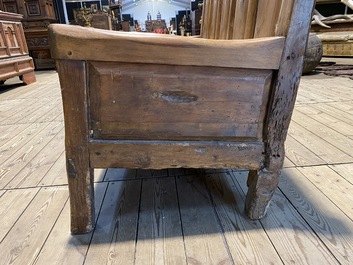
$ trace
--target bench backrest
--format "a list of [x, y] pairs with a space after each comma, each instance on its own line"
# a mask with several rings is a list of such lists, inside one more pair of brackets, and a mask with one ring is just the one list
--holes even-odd
[[290, 22], [294, 0], [204, 0], [203, 8], [201, 34], [202, 38], [217, 39], [247, 39], [274, 36], [286, 36]]

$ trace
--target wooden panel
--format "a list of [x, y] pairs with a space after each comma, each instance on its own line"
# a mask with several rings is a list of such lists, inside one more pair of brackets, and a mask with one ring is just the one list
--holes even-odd
[[[100, 168], [116, 167], [133, 168], [155, 169], [179, 167], [204, 168], [228, 168], [226, 167], [258, 169], [261, 167], [263, 160], [263, 143], [254, 143], [212, 142], [200, 141], [195, 142], [179, 141], [92, 141], [89, 145], [91, 167]], [[178, 156], [175, 154], [183, 154]]]
[[237, 2], [234, 21], [233, 31], [233, 35], [230, 39], [238, 39], [253, 38], [255, 29], [258, 1], [246, 1], [238, 0]]
[[278, 16], [280, 11], [281, 5], [282, 0], [260, 0], [258, 6], [257, 13], [255, 30], [254, 37], [258, 38], [259, 37], [275, 36], [275, 29], [277, 22]]
[[[268, 100], [269, 89], [272, 75], [272, 71], [268, 71], [214, 68], [202, 68], [181, 66], [177, 67], [157, 65], [91, 63], [90, 68], [90, 89], [91, 127], [94, 139], [179, 139], [212, 138], [216, 139], [225, 138], [229, 140], [236, 138], [253, 139], [262, 137], [262, 126], [265, 116], [266, 104]], [[228, 108], [223, 108], [226, 103]]]
[[[108, 61], [139, 63], [151, 63], [173, 65], [186, 65], [209, 66], [232, 67], [262, 69], [278, 69], [284, 42], [284, 37], [274, 37], [261, 39], [241, 40], [210, 40], [199, 38], [188, 38], [167, 35], [139, 33], [113, 32], [90, 28], [85, 28], [74, 26], [57, 24], [49, 26], [49, 36], [52, 47], [51, 51], [54, 59], [61, 59], [84, 60]], [[87, 44], [89, 42], [89, 48], [83, 49]]]
[[204, 5], [202, 37], [214, 39], [243, 39], [273, 36], [285, 36], [288, 30], [291, 17], [292, 8], [294, 0], [260, 0], [228, 0], [220, 1], [214, 0], [212, 1], [204, 1]]

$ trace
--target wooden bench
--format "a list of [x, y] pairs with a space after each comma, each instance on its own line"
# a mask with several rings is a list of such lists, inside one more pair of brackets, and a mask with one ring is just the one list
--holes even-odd
[[56, 60], [61, 86], [65, 117], [66, 155], [71, 207], [71, 233], [89, 232], [94, 226], [93, 168], [106, 168], [110, 167], [152, 169], [187, 167], [198, 168], [234, 168], [249, 169], [249, 189], [245, 205], [247, 215], [253, 219], [262, 218], [277, 186], [284, 158], [284, 144], [296, 97], [314, 2], [313, 0], [212, 1], [206, 0], [203, 12], [202, 38], [191, 38], [138, 33], [116, 32], [62, 25], [51, 25], [49, 31], [52, 55]]

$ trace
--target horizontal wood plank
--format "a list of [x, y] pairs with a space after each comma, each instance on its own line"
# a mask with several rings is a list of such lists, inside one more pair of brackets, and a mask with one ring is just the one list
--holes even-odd
[[[249, 143], [215, 142], [199, 141], [195, 142], [187, 141], [154, 141], [153, 143], [141, 141], [100, 141], [96, 140], [89, 143], [90, 161], [92, 167], [142, 168], [146, 169], [150, 168], [154, 169], [182, 167], [191, 167], [198, 168], [201, 164], [205, 168], [223, 168], [232, 167], [243, 168], [247, 166], [253, 169], [259, 169], [263, 163], [262, 158], [263, 144], [258, 142]], [[174, 153], [183, 153], [184, 156], [176, 157]]]
[[[285, 38], [283, 37], [273, 37], [244, 40], [208, 40], [200, 38], [187, 38], [176, 36], [160, 36], [155, 34], [131, 33], [108, 31], [90, 28], [84, 28], [79, 26], [61, 25], [49, 25], [49, 36], [52, 56], [56, 59], [107, 61], [142, 63], [171, 64], [174, 65], [189, 65], [231, 67], [262, 69], [278, 69], [279, 65]], [[89, 49], [81, 49], [89, 43]]]

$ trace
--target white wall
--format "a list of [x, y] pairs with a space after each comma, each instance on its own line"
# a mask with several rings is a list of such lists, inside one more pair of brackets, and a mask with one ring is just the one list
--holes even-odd
[[[124, 10], [124, 5], [123, 8], [123, 14], [130, 14], [133, 16], [134, 20], [138, 21], [142, 29], [145, 29], [145, 21], [147, 18], [147, 14], [149, 11], [151, 15], [153, 20], [155, 20], [157, 15], [158, 11], [160, 11], [162, 18], [166, 21], [167, 25], [168, 26], [169, 26], [169, 22], [171, 18], [175, 17], [177, 13], [177, 11], [181, 10], [185, 10], [185, 8], [164, 2], [152, 1], [145, 1], [141, 3], [139, 3], [136, 7], [132, 8], [127, 9], [129, 10]], [[190, 7], [187, 9], [190, 10]]]

